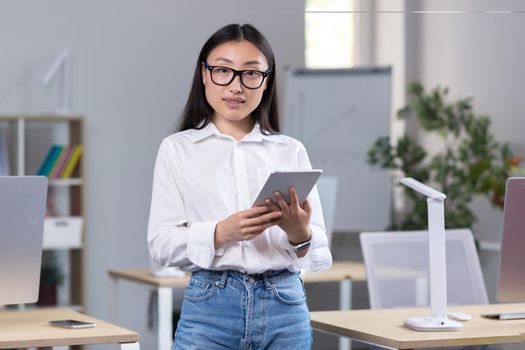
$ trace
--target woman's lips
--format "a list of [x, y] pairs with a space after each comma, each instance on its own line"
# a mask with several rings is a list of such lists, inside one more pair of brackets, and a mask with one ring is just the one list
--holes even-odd
[[236, 109], [241, 107], [245, 101], [241, 99], [231, 99], [225, 98], [224, 101], [229, 108]]

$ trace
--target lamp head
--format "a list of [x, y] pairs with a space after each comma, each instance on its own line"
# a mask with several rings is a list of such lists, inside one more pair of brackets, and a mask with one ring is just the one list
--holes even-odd
[[62, 66], [69, 57], [70, 55], [70, 49], [69, 47], [65, 47], [57, 57], [46, 73], [42, 79], [42, 84], [44, 85], [48, 85], [53, 78], [57, 73], [57, 72]]
[[404, 185], [434, 200], [443, 201], [446, 197], [446, 195], [410, 177], [401, 178], [400, 182]]

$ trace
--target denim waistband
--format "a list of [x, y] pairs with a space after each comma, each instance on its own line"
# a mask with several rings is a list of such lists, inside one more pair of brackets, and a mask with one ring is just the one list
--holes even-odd
[[280, 270], [269, 270], [259, 274], [250, 274], [244, 273], [234, 270], [215, 271], [213, 270], [200, 270], [192, 272], [192, 278], [204, 279], [214, 283], [219, 287], [223, 287], [227, 284], [241, 288], [245, 288], [247, 283], [253, 284], [254, 286], [265, 285], [268, 289], [273, 284], [298, 274], [297, 272], [292, 272], [286, 269]]

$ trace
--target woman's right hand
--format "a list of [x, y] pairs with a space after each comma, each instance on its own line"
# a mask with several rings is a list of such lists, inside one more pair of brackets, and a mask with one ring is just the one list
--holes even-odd
[[262, 233], [266, 229], [279, 223], [282, 215], [281, 211], [273, 211], [267, 206], [259, 206], [236, 212], [225, 219], [218, 222], [215, 229], [215, 247], [218, 247], [229, 241], [237, 241], [250, 240]]

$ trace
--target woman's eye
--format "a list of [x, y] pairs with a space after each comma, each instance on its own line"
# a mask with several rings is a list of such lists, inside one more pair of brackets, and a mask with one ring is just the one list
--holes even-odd
[[245, 75], [251, 78], [259, 77], [261, 74], [260, 72], [256, 71], [247, 71], [246, 70]]

